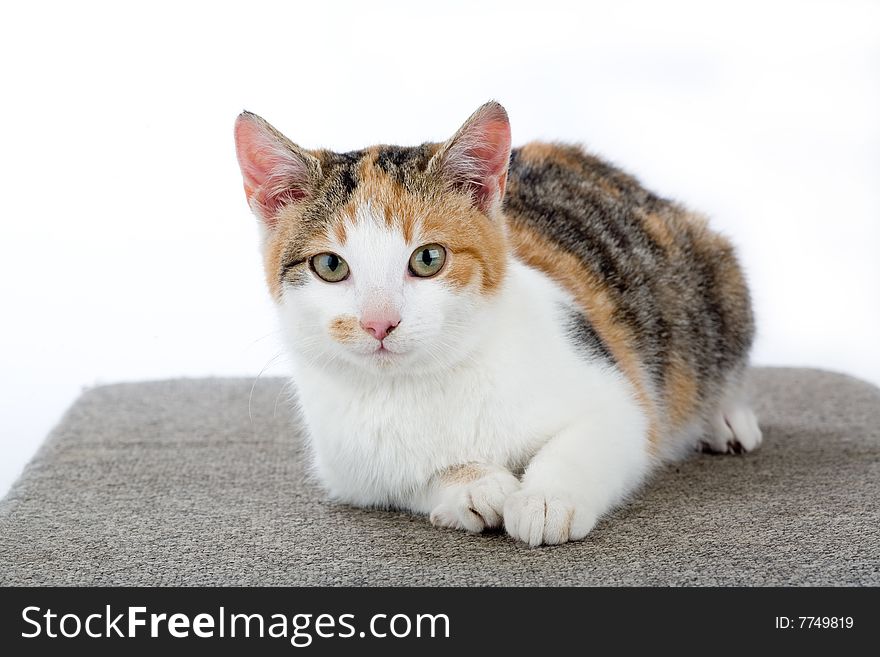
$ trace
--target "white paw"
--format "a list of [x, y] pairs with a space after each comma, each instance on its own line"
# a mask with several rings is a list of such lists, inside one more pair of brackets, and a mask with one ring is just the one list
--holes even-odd
[[507, 470], [496, 468], [472, 482], [451, 485], [445, 490], [441, 502], [430, 512], [430, 520], [433, 525], [479, 533], [486, 529], [500, 527], [502, 520], [502, 513], [506, 499], [520, 487], [520, 481]]
[[718, 411], [712, 419], [709, 435], [703, 438], [701, 445], [703, 451], [715, 453], [734, 453], [739, 454], [752, 451], [762, 443], [762, 433], [755, 416], [751, 409], [742, 403], [725, 407]]
[[545, 544], [558, 544], [573, 540], [579, 540], [585, 537], [593, 527], [599, 516], [584, 505], [578, 505], [568, 496], [547, 493], [533, 489], [524, 489], [510, 496], [504, 506], [504, 523], [507, 533], [512, 537], [534, 546]]

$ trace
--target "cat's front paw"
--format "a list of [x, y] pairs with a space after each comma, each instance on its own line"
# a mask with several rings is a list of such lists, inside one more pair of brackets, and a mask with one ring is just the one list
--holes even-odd
[[[494, 468], [476, 472], [457, 471], [451, 480], [446, 480], [440, 503], [430, 512], [430, 520], [433, 525], [478, 533], [501, 525], [505, 500], [520, 487], [520, 482], [513, 474], [501, 468]], [[461, 480], [455, 481], [456, 475]]]
[[584, 538], [593, 527], [598, 519], [598, 515], [585, 505], [576, 503], [572, 498], [564, 494], [556, 494], [536, 489], [523, 489], [508, 497], [503, 509], [504, 523], [507, 533], [514, 538], [534, 546], [563, 543]]

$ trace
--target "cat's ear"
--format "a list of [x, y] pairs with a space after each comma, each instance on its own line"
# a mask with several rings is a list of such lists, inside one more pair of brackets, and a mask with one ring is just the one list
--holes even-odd
[[499, 210], [504, 193], [510, 156], [511, 140], [510, 126], [506, 111], [498, 102], [490, 101], [482, 106], [468, 119], [451, 139], [444, 144], [431, 160], [428, 170], [442, 176], [454, 187], [470, 194], [475, 206], [485, 213], [490, 215]]
[[321, 175], [321, 167], [317, 159], [294, 144], [262, 118], [249, 112], [242, 112], [235, 122], [235, 144], [248, 202], [254, 213], [269, 227], [274, 226], [279, 210], [282, 206], [304, 200], [310, 196]]

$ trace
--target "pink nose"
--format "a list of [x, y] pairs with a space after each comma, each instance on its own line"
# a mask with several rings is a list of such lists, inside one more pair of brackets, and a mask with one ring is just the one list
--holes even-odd
[[400, 321], [399, 317], [389, 318], [361, 320], [361, 327], [375, 338], [381, 341], [399, 325]]

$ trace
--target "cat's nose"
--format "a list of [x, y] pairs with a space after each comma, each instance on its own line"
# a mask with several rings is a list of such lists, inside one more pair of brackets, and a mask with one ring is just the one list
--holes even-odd
[[400, 321], [400, 317], [385, 317], [383, 318], [374, 318], [361, 320], [361, 327], [375, 338], [381, 341], [399, 325]]

